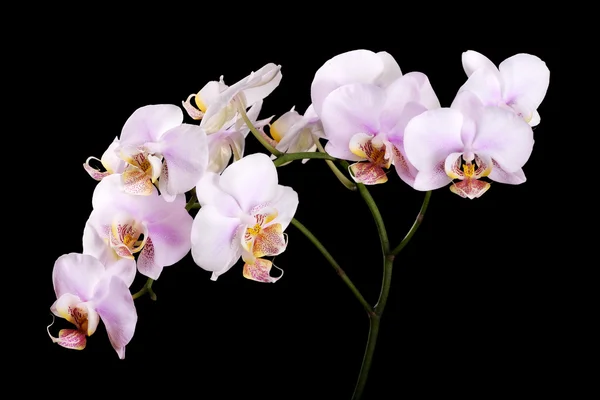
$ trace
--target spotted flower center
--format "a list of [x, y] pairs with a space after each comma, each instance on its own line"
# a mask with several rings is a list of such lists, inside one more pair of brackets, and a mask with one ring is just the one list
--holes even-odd
[[476, 153], [473, 161], [465, 161], [463, 156], [458, 157], [450, 169], [446, 169], [446, 173], [452, 180], [459, 180], [459, 182], [455, 182], [450, 186], [450, 190], [454, 193], [459, 195], [464, 198], [477, 198], [484, 194], [490, 187], [490, 183], [479, 179], [487, 176], [491, 173], [492, 167], [482, 160]]
[[111, 227], [109, 238], [110, 245], [119, 257], [132, 258], [134, 254], [142, 250], [147, 238], [147, 232], [146, 225], [135, 221], [123, 222], [115, 221]]
[[285, 250], [286, 244], [281, 223], [274, 222], [278, 214], [277, 210], [273, 209], [268, 209], [252, 216], [254, 224], [248, 224], [245, 230], [242, 244], [243, 248], [243, 258], [246, 263], [254, 264], [257, 258], [268, 256], [274, 256], [279, 254]]

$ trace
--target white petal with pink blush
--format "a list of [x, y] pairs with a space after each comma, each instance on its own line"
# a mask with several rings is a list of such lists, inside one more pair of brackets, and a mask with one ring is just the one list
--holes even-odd
[[372, 84], [384, 88], [388, 86], [402, 75], [401, 69], [395, 59], [388, 52], [380, 52], [376, 53], [372, 51], [363, 49], [359, 49], [339, 54], [325, 62], [317, 71], [311, 85], [311, 94], [312, 104], [317, 115], [321, 116], [323, 103], [329, 94], [337, 88], [347, 84], [364, 83]]
[[100, 321], [104, 323], [111, 344], [121, 360], [125, 358], [125, 347], [133, 337], [137, 321], [137, 315], [132, 296], [125, 282], [107, 270], [103, 264], [93, 256], [75, 253], [71, 253], [59, 257], [55, 263], [52, 278], [57, 299], [51, 307], [53, 314], [68, 321], [73, 324], [74, 328], [60, 330], [57, 337], [52, 336], [48, 326], [48, 333], [52, 341], [66, 348], [80, 350], [85, 349], [87, 338], [94, 334]]
[[83, 241], [83, 253], [92, 255], [105, 263], [107, 269], [120, 277], [130, 286], [133, 281], [136, 269], [143, 275], [153, 279], [158, 279], [164, 267], [172, 265], [182, 259], [190, 250], [190, 234], [193, 220], [185, 208], [185, 195], [179, 195], [168, 202], [159, 194], [155, 187], [148, 196], [135, 196], [127, 193], [118, 175], [113, 175], [102, 180], [95, 189], [92, 200], [93, 210], [86, 224]]
[[227, 167], [221, 176], [209, 173], [201, 180], [196, 188], [199, 202], [202, 206], [194, 220], [191, 236], [192, 254], [195, 263], [205, 270], [212, 272], [211, 280], [215, 280], [232, 267], [242, 258], [245, 262], [243, 274], [246, 278], [262, 282], [276, 282], [281, 276], [271, 276], [272, 261], [263, 258], [279, 255], [287, 248], [287, 238], [284, 232], [291, 221], [298, 206], [298, 195], [293, 189], [278, 184], [277, 169], [266, 154], [256, 153], [245, 157]]
[[183, 113], [179, 107], [172, 105], [149, 105], [136, 110], [125, 123], [120, 136], [120, 143], [115, 150], [120, 157], [127, 163], [127, 167], [121, 175], [125, 191], [130, 194], [147, 196], [151, 194], [157, 181], [161, 191], [167, 201], [171, 201], [178, 195], [183, 194], [192, 189], [201, 178], [208, 166], [208, 141], [205, 133], [199, 126], [183, 123]]
[[540, 117], [537, 111], [545, 96], [549, 85], [550, 72], [545, 62], [535, 55], [521, 53], [507, 58], [496, 67], [493, 62], [483, 55], [477, 52], [470, 50], [463, 53], [462, 58], [463, 67], [468, 77], [467, 81], [458, 91], [469, 91], [477, 95], [481, 102], [485, 105], [492, 105], [502, 107], [512, 111], [521, 117], [533, 127], [540, 123]]
[[417, 171], [406, 157], [404, 146], [404, 131], [407, 124], [412, 118], [431, 108], [439, 108], [439, 102], [426, 75], [416, 72], [412, 72], [398, 78], [384, 89], [374, 84], [352, 84], [341, 86], [330, 93], [323, 103], [321, 119], [325, 135], [328, 140], [325, 150], [334, 157], [357, 162], [350, 166], [354, 180], [367, 185], [381, 184], [387, 181], [387, 169], [394, 165], [396, 172], [403, 181], [412, 186]]

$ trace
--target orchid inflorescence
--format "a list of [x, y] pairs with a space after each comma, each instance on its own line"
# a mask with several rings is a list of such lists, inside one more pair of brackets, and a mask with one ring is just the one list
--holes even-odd
[[[534, 55], [518, 54], [504, 60], [497, 68], [485, 55], [472, 51], [462, 53], [462, 63], [468, 79], [459, 89], [450, 107], [442, 107], [426, 75], [419, 72], [402, 73], [397, 61], [388, 53], [356, 49], [333, 57], [317, 70], [311, 85], [311, 104], [302, 115], [293, 107], [278, 118], [258, 118], [264, 101], [282, 80], [281, 66], [270, 63], [230, 86], [223, 79], [212, 81], [177, 105], [148, 105], [135, 110], [100, 159], [89, 157], [82, 167], [98, 182], [92, 197], [93, 209], [83, 229], [83, 252], [61, 255], [55, 263], [52, 278], [57, 299], [51, 307], [52, 313], [69, 321], [75, 328], [61, 330], [52, 341], [66, 348], [82, 350], [102, 319], [112, 346], [123, 360], [126, 346], [133, 337], [137, 321], [134, 299], [148, 292], [155, 299], [151, 286], [164, 268], [182, 260], [190, 251], [196, 264], [210, 273], [213, 282], [243, 259], [242, 276], [253, 281], [275, 283], [284, 275], [272, 259], [286, 250], [288, 239], [286, 228], [292, 223], [318, 248], [339, 273], [341, 268], [314, 235], [294, 217], [299, 203], [297, 194], [291, 187], [279, 185], [277, 168], [297, 160], [304, 163], [312, 158], [323, 159], [347, 188], [360, 192], [376, 221], [383, 251], [386, 272], [421, 222], [432, 191], [448, 185], [451, 191], [464, 198], [477, 199], [490, 189], [490, 181], [516, 185], [526, 181], [522, 168], [532, 153], [534, 138], [532, 127], [540, 123], [539, 107], [549, 86], [549, 71], [545, 63]], [[404, 241], [391, 249], [382, 218], [366, 186], [386, 183], [392, 166], [402, 181], [426, 195], [418, 218]], [[369, 341], [374, 340], [389, 290], [389, 276], [384, 275], [380, 299], [371, 307], [345, 273], [340, 275], [366, 310], [371, 322]], [[355, 393], [358, 399], [365, 383], [374, 347], [368, 345]], [[245, 143], [250, 132], [270, 152], [245, 155]], [[138, 272], [149, 279], [143, 289], [132, 296], [130, 288]], [[198, 123], [184, 123], [184, 111]], [[281, 272], [272, 276], [273, 267]]]

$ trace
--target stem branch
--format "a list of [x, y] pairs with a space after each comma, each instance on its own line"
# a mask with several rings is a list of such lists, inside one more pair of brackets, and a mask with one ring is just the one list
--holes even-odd
[[321, 243], [307, 228], [296, 219], [294, 218], [291, 222], [294, 226], [304, 234], [323, 255], [336, 271], [340, 277], [349, 288], [370, 316], [374, 313], [373, 309], [353, 283], [351, 280], [333, 257]]

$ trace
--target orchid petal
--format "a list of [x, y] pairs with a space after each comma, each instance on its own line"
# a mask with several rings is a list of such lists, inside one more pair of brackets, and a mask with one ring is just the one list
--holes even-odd
[[[115, 138], [114, 140], [103, 154], [101, 159], [94, 157], [89, 157], [86, 161], [83, 166], [86, 171], [92, 178], [98, 181], [111, 174], [116, 173], [122, 173], [126, 166], [126, 164], [118, 155], [116, 151], [120, 144], [118, 138]], [[106, 171], [101, 171], [93, 167], [89, 164], [90, 160], [95, 160], [101, 163], [105, 170]]]
[[248, 87], [243, 90], [247, 105], [250, 106], [264, 99], [275, 90], [280, 83], [282, 78], [281, 67], [272, 63], [269, 63], [250, 75], [246, 83]]
[[347, 52], [337, 55], [324, 63], [317, 71], [311, 85], [311, 95], [312, 103], [317, 114], [321, 115], [322, 107], [325, 100], [332, 91], [339, 87], [347, 84], [360, 83], [374, 83], [383, 75], [382, 80], [386, 82], [386, 76], [383, 74], [389, 61], [385, 56], [381, 56], [371, 51], [362, 49]]
[[529, 122], [529, 125], [533, 127], [537, 126], [541, 121], [541, 119], [540, 115], [537, 110], [535, 111], [534, 111]]
[[262, 259], [258, 259], [252, 264], [246, 263], [243, 268], [243, 276], [248, 279], [260, 282], [269, 283], [274, 283], [278, 280], [283, 276], [283, 270], [281, 275], [277, 277], [273, 277], [270, 275], [270, 271], [273, 266], [277, 268], [271, 261]]
[[123, 188], [125, 192], [131, 195], [148, 196], [152, 194], [155, 190], [155, 188], [150, 177], [144, 171], [137, 167], [133, 166], [129, 166], [120, 176], [123, 183]]
[[210, 204], [217, 208], [220, 214], [227, 217], [237, 217], [242, 211], [239, 205], [233, 197], [221, 189], [220, 184], [221, 177], [217, 173], [207, 172], [203, 178], [198, 183], [196, 187], [196, 193], [199, 204], [203, 207]]
[[106, 328], [110, 343], [117, 353], [120, 359], [124, 359], [125, 355], [125, 347], [131, 340], [133, 336], [138, 318], [133, 299], [127, 285], [118, 276], [112, 276], [102, 282], [96, 290], [96, 310], [101, 318]]
[[450, 108], [458, 110], [465, 116], [467, 116], [471, 119], [476, 119], [481, 112], [484, 107], [484, 105], [476, 94], [470, 91], [465, 90], [458, 92], [453, 101]]
[[471, 199], [478, 198], [484, 194], [491, 186], [489, 182], [487, 182], [475, 179], [466, 179], [458, 182], [453, 182], [449, 189], [454, 193], [462, 197]]
[[388, 179], [385, 170], [379, 166], [375, 164], [368, 161], [363, 162], [358, 162], [350, 165], [351, 175], [355, 182], [362, 183], [366, 185], [372, 185], [385, 183]]
[[180, 208], [180, 212], [174, 212], [167, 219], [150, 225], [148, 232], [148, 238], [138, 259], [137, 264], [140, 273], [155, 280], [158, 279], [163, 267], [170, 266], [183, 259], [190, 250], [191, 246], [190, 238], [193, 221], [193, 219], [184, 208]]
[[402, 72], [397, 62], [392, 55], [384, 51], [376, 53], [376, 54], [380, 59], [383, 63], [383, 71], [377, 78], [374, 82], [377, 86], [386, 87], [391, 84], [395, 81], [402, 76]]
[[424, 106], [428, 109], [440, 108], [440, 103], [438, 98], [434, 90], [428, 77], [424, 74], [420, 72], [412, 72], [405, 74], [415, 81], [418, 92], [418, 99], [414, 101], [416, 101]]
[[281, 224], [283, 230], [286, 229], [296, 213], [299, 202], [298, 197], [298, 193], [290, 187], [286, 186], [278, 185], [275, 197], [271, 202], [271, 206], [278, 211], [277, 223]]
[[533, 132], [530, 126], [521, 118], [512, 112], [498, 107], [486, 107], [483, 111], [477, 123], [477, 133], [473, 143], [473, 152], [478, 153], [485, 154], [489, 156], [501, 166], [505, 171], [510, 173], [518, 171], [528, 160], [533, 149]]
[[166, 187], [166, 192], [172, 195], [182, 194], [192, 189], [201, 178], [208, 165], [208, 146], [206, 133], [196, 125], [182, 124], [164, 134], [161, 145], [161, 152], [168, 171]]
[[385, 90], [371, 84], [350, 84], [338, 88], [331, 92], [323, 103], [321, 116], [323, 127], [331, 148], [341, 149], [348, 148], [351, 138], [358, 133], [376, 134], [379, 130], [379, 118], [385, 104], [386, 98]]
[[287, 248], [287, 243], [283, 232], [282, 225], [278, 223], [274, 223], [262, 229], [259, 235], [255, 238], [252, 250], [252, 255], [257, 258], [260, 258], [266, 256], [275, 256], [281, 254]]
[[207, 169], [208, 171], [219, 174], [222, 173], [229, 163], [232, 156], [232, 149], [230, 143], [228, 143], [226, 133], [218, 132], [208, 136], [208, 141], [209, 163]]
[[181, 102], [183, 107], [191, 118], [195, 120], [201, 120], [204, 114], [203, 112], [194, 107], [191, 103], [191, 99], [196, 96], [194, 94], [190, 94], [186, 100]]
[[93, 211], [85, 226], [83, 236], [83, 253], [88, 254], [96, 258], [105, 266], [106, 272], [120, 277], [129, 287], [134, 281], [136, 273], [136, 261], [132, 259], [120, 257], [115, 252], [105, 241], [96, 229], [91, 221], [96, 219], [96, 211]]
[[165, 104], [163, 105], [150, 105], [139, 108], [130, 116], [123, 126], [120, 138], [121, 146], [139, 145], [148, 142], [155, 142], [159, 140], [163, 133], [181, 124], [183, 120], [183, 114], [180, 108], [174, 105]]
[[120, 146], [120, 142], [117, 136], [115, 138], [101, 157], [101, 161], [104, 167], [109, 174], [116, 173], [121, 173], [125, 169], [126, 165], [125, 161], [120, 158], [116, 150]]
[[54, 343], [56, 343], [65, 348], [76, 350], [83, 350], [86, 346], [87, 340], [85, 332], [75, 329], [63, 329], [59, 331], [58, 338], [54, 337], [48, 332], [51, 339]]
[[92, 296], [94, 287], [105, 273], [105, 268], [99, 260], [92, 256], [84, 254], [70, 253], [61, 256], [55, 261], [52, 277], [55, 293], [58, 298], [67, 293], [78, 296], [83, 301], [89, 300]]
[[220, 96], [221, 92], [227, 88], [225, 85], [218, 81], [208, 81], [204, 86], [195, 96], [194, 99], [196, 105], [201, 112], [205, 113], [208, 107], [218, 101]]
[[88, 157], [83, 165], [84, 170], [94, 179], [98, 181], [102, 180], [102, 179], [111, 174], [107, 171], [101, 171], [96, 168], [92, 167], [90, 164], [90, 160], [95, 160], [100, 162], [100, 160], [95, 157]]
[[[441, 108], [427, 111], [415, 117], [407, 124], [404, 134], [404, 147], [408, 160], [420, 171], [436, 171], [442, 165], [449, 154], [456, 152], [462, 152], [464, 147], [461, 138], [461, 132], [463, 121], [463, 116], [460, 111], [447, 108]], [[420, 189], [423, 190], [432, 190], [430, 189]]]
[[281, 115], [276, 121], [271, 124], [269, 133], [274, 140], [279, 143], [286, 135], [292, 126], [303, 118], [297, 111], [293, 109]]
[[224, 216], [219, 213], [219, 209], [213, 205], [209, 204], [202, 207], [198, 212], [193, 222], [191, 236], [191, 244], [192, 256], [196, 264], [205, 270], [213, 272], [212, 280], [216, 280], [218, 276], [224, 273], [232, 267], [240, 258], [242, 251], [239, 235], [239, 229], [241, 222], [238, 218], [233, 218]]
[[403, 144], [397, 144], [392, 141], [393, 149], [393, 163], [396, 171], [401, 180], [411, 186], [414, 186], [415, 179], [417, 175], [418, 171], [410, 162], [407, 157], [404, 148]]
[[502, 78], [503, 88], [503, 97], [507, 104], [515, 103], [528, 112], [527, 119], [532, 118], [532, 113], [537, 109], [545, 97], [549, 84], [550, 72], [545, 62], [535, 56], [528, 54], [518, 54], [504, 60], [499, 66], [500, 74]]
[[[105, 210], [106, 216], [114, 215], [115, 211], [125, 212], [131, 215], [134, 219], [151, 223], [155, 221], [160, 221], [185, 206], [185, 196], [182, 194], [177, 196], [173, 202], [168, 202], [159, 195], [155, 187], [152, 194], [148, 196], [133, 196], [126, 193], [120, 180], [118, 175], [111, 175], [99, 182], [94, 191], [92, 198], [92, 203], [94, 210]], [[109, 225], [113, 221], [107, 221]]]
[[526, 179], [525, 175], [522, 169], [518, 169], [517, 171], [513, 172], [506, 172], [497, 162], [493, 162], [492, 170], [488, 177], [492, 180], [500, 183], [509, 184], [515, 185], [525, 183]]
[[256, 153], [247, 156], [240, 160], [230, 165], [222, 174], [219, 182], [221, 189], [232, 196], [238, 203], [243, 211], [247, 212], [254, 207], [262, 203], [270, 201], [275, 195], [277, 190], [278, 180], [276, 168], [268, 156], [262, 153]]
[[500, 77], [497, 69], [494, 66], [494, 69], [486, 68], [479, 69], [473, 72], [473, 73], [461, 87], [458, 92], [465, 91], [471, 91], [479, 98], [484, 105], [493, 105], [495, 106], [503, 102], [502, 95], [502, 89]]
[[470, 50], [462, 53], [462, 63], [464, 70], [468, 77], [472, 75], [475, 70], [482, 68], [486, 68], [494, 70], [497, 69], [496, 65], [490, 60], [485, 56], [473, 50]]

